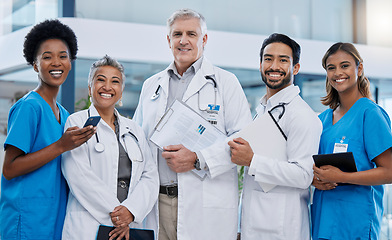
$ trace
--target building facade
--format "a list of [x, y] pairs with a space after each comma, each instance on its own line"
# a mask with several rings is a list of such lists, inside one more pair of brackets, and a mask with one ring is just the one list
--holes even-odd
[[[206, 47], [205, 56], [215, 64], [236, 74], [247, 96], [252, 112], [265, 92], [265, 86], [260, 77], [259, 68], [259, 50], [264, 39], [273, 32], [285, 33], [298, 41], [302, 48], [300, 73], [295, 77], [295, 83], [300, 86], [302, 97], [317, 113], [327, 109], [320, 102], [320, 97], [325, 96], [325, 72], [321, 65], [321, 59], [326, 50], [335, 42], [354, 42], [364, 59], [365, 72], [372, 84], [372, 93], [375, 100], [392, 115], [392, 77], [388, 62], [392, 52], [392, 18], [389, 13], [392, 9], [392, 1], [384, 0], [301, 0], [297, 1], [283, 0], [204, 0], [196, 1], [188, 0], [148, 1], [126, 0], [107, 1], [103, 0], [1, 0], [0, 5], [0, 142], [3, 146], [6, 132], [8, 110], [19, 97], [37, 86], [37, 75], [25, 62], [22, 51], [24, 37], [34, 24], [50, 18], [59, 18], [74, 30], [78, 38], [79, 48], [78, 57], [73, 66], [66, 83], [62, 88], [59, 100], [70, 112], [83, 108], [87, 99], [87, 78], [91, 63], [107, 54], [118, 59], [124, 65], [126, 74], [126, 84], [123, 96], [124, 106], [119, 108], [123, 115], [132, 116], [137, 104], [142, 84], [144, 80], [163, 69], [173, 60], [166, 38], [166, 20], [174, 10], [186, 7], [200, 12], [206, 17], [209, 37]], [[392, 191], [387, 188], [385, 202], [385, 221], [383, 233], [386, 240], [389, 233], [388, 224], [391, 220], [392, 204]], [[4, 152], [0, 150], [1, 163]]]

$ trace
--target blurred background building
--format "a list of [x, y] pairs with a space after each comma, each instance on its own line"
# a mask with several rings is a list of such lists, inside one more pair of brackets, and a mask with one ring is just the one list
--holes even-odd
[[[124, 106], [119, 108], [122, 114], [131, 117], [137, 105], [142, 84], [145, 79], [167, 67], [172, 60], [172, 56], [166, 40], [166, 21], [172, 12], [180, 8], [190, 8], [200, 12], [205, 16], [208, 28], [208, 42], [206, 46], [205, 56], [215, 64], [236, 74], [247, 96], [252, 113], [260, 98], [265, 94], [265, 86], [260, 77], [259, 69], [259, 51], [262, 41], [272, 33], [277, 32], [286, 34], [298, 41], [302, 48], [300, 73], [295, 77], [295, 84], [300, 86], [302, 98], [318, 113], [326, 109], [320, 102], [320, 97], [325, 96], [325, 72], [321, 66], [321, 59], [326, 50], [334, 43], [339, 41], [355, 43], [364, 60], [365, 73], [371, 81], [373, 98], [392, 116], [392, 73], [389, 63], [392, 52], [392, 1], [388, 0], [247, 0], [169, 0], [163, 1], [115, 0], [0, 0], [0, 144], [4, 144], [6, 133], [8, 111], [15, 100], [37, 86], [37, 74], [25, 62], [22, 51], [24, 37], [33, 25], [46, 19], [59, 18], [73, 29], [78, 37], [79, 47], [78, 58], [73, 64], [73, 69], [61, 90], [59, 100], [71, 113], [84, 107], [87, 99], [87, 78], [91, 63], [107, 54], [118, 59], [124, 65], [126, 74], [126, 85], [123, 96]], [[385, 210], [382, 239], [392, 239], [392, 187], [386, 186]], [[3, 147], [0, 151], [0, 160], [1, 166], [4, 156]]]

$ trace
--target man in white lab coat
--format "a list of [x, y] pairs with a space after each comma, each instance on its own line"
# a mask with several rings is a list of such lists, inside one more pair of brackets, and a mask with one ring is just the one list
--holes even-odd
[[[233, 163], [246, 167], [243, 193], [241, 227], [241, 240], [248, 240], [264, 239], [273, 240], [305, 240], [310, 238], [308, 206], [309, 200], [309, 190], [313, 177], [312, 168], [313, 164], [312, 155], [318, 152], [319, 139], [322, 131], [322, 125], [317, 116], [299, 95], [300, 89], [292, 83], [299, 70], [300, 45], [284, 34], [273, 34], [263, 41], [260, 53], [260, 70], [262, 79], [266, 85], [267, 93], [262, 98], [257, 110], [258, 116], [271, 112], [287, 139], [286, 144], [286, 149], [276, 149], [276, 151], [286, 151], [287, 160], [280, 160], [254, 153], [248, 142], [241, 138], [236, 138], [229, 142], [232, 155], [231, 159]], [[264, 183], [277, 186], [268, 191], [261, 187]], [[256, 132], [253, 134], [264, 134]]]
[[[143, 86], [137, 109], [133, 119], [141, 125], [146, 135], [150, 136], [155, 126], [168, 108], [176, 99], [184, 102], [229, 137], [251, 121], [251, 117], [247, 100], [237, 78], [231, 73], [212, 65], [203, 55], [204, 49], [207, 42], [207, 27], [203, 16], [193, 10], [182, 9], [173, 13], [167, 22], [168, 30], [167, 40], [175, 60], [164, 70], [146, 80]], [[237, 217], [238, 189], [236, 165], [230, 161], [230, 152], [226, 142], [219, 143], [195, 153], [180, 145], [166, 146], [163, 152], [150, 142], [153, 155], [157, 161], [160, 178], [159, 211], [159, 240], [174, 239], [184, 240], [217, 239], [231, 240], [236, 239], [237, 231]], [[196, 175], [194, 171], [201, 173]]]

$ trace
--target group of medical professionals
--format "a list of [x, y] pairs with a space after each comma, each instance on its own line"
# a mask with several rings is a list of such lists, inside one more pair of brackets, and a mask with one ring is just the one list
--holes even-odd
[[[257, 118], [272, 113], [286, 139], [286, 159], [282, 161], [256, 153], [245, 139], [236, 137], [194, 152], [181, 145], [169, 145], [161, 149], [147, 139], [174, 100], [181, 100], [228, 137], [238, 132], [252, 122], [249, 105], [239, 82], [235, 75], [212, 64], [203, 54], [208, 39], [206, 21], [201, 14], [189, 9], [181, 9], [174, 12], [167, 22], [167, 40], [174, 59], [168, 67], [145, 81], [133, 119], [121, 116], [115, 107], [122, 104], [125, 78], [123, 66], [115, 59], [107, 55], [92, 64], [88, 78], [88, 93], [92, 103], [89, 108], [70, 115], [56, 100], [60, 88], [66, 79], [78, 50], [76, 37], [72, 29], [57, 20], [47, 20], [34, 26], [24, 39], [24, 57], [38, 75], [38, 86], [15, 103], [9, 111], [8, 134], [4, 145], [5, 153], [1, 185], [0, 212], [0, 240], [27, 239], [95, 239], [100, 225], [113, 227], [107, 239], [130, 239], [129, 228], [152, 229], [159, 240], [220, 240], [241, 239], [245, 240], [368, 239], [379, 239], [383, 208], [383, 184], [392, 183], [392, 145], [391, 122], [386, 112], [371, 99], [369, 80], [365, 77], [363, 61], [355, 46], [349, 43], [335, 43], [326, 52], [321, 63], [326, 71], [326, 95], [320, 101], [329, 108], [318, 116], [300, 96], [300, 87], [293, 85], [294, 77], [300, 70], [300, 45], [286, 35], [274, 33], [263, 41], [260, 52], [260, 72], [267, 89], [257, 108]], [[318, 167], [314, 165], [312, 155], [352, 151], [358, 171], [348, 173], [329, 165]], [[245, 173], [240, 217], [238, 209], [239, 205], [237, 166], [245, 166]], [[87, 119], [96, 116], [101, 118], [96, 126], [84, 126]], [[266, 192], [259, 183], [270, 184], [276, 186]], [[309, 212], [311, 185], [315, 188]]]

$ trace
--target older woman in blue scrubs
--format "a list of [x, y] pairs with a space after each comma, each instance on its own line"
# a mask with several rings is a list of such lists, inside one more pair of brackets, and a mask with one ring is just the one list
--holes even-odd
[[[391, 124], [389, 117], [383, 109], [370, 99], [369, 81], [364, 75], [363, 61], [355, 47], [349, 43], [335, 43], [325, 54], [322, 61], [323, 66], [327, 73], [326, 85], [327, 95], [322, 99], [322, 103], [330, 107], [319, 116], [323, 123], [323, 131], [320, 142], [319, 153], [324, 154], [336, 152], [352, 152], [356, 163], [358, 172], [351, 173], [343, 172], [336, 168], [331, 166], [314, 167], [314, 177], [313, 184], [316, 188], [313, 199], [312, 209], [312, 236], [314, 240], [321, 239], [379, 239], [380, 233], [380, 225], [383, 213], [383, 197], [384, 191], [383, 184], [392, 183], [392, 154], [391, 149], [392, 145]], [[349, 183], [349, 185], [343, 185], [339, 183]]]
[[74, 127], [69, 128], [63, 135], [65, 123], [69, 114], [56, 100], [59, 89], [66, 79], [71, 67], [71, 61], [76, 58], [77, 44], [74, 32], [67, 26], [56, 20], [47, 20], [33, 27], [31, 31], [26, 35], [24, 45], [24, 55], [28, 63], [33, 66], [38, 75], [38, 86], [15, 103], [9, 111], [7, 138], [4, 145], [5, 153], [1, 186], [0, 211], [0, 239], [4, 240], [13, 239], [61, 239], [62, 228], [65, 215], [67, 196], [67, 185], [62, 175], [60, 166], [61, 154], [80, 145], [89, 139], [95, 133], [95, 128], [89, 127], [81, 129]]

